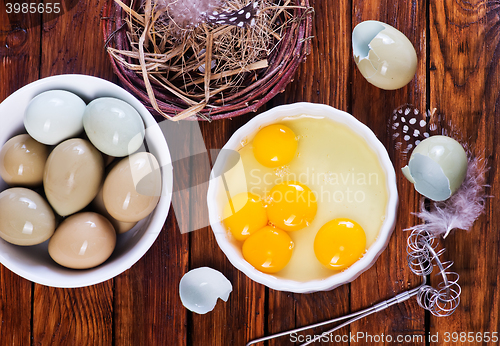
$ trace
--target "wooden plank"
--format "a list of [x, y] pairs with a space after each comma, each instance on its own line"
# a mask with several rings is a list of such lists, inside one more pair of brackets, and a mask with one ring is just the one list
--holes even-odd
[[61, 345], [65, 344], [80, 345], [112, 345], [112, 330], [111, 326], [113, 298], [112, 290], [114, 281], [110, 280], [102, 284], [76, 289], [55, 289], [40, 285], [35, 285], [33, 308], [33, 345]]
[[[174, 345], [185, 345], [187, 332], [187, 310], [182, 306], [178, 292], [179, 283], [182, 276], [188, 269], [189, 234], [181, 234], [178, 224], [180, 218], [186, 219], [189, 215], [189, 200], [174, 192], [172, 204], [167, 220], [158, 238], [144, 257], [129, 270], [114, 279], [115, 283], [114, 318], [114, 333], [116, 345], [159, 345], [167, 343]], [[174, 168], [174, 191], [182, 190], [188, 185], [190, 173], [189, 161], [182, 160], [189, 155], [189, 144], [190, 138], [180, 128], [184, 128], [186, 123], [178, 123], [168, 122], [169, 130], [163, 130], [169, 146]], [[162, 129], [168, 123], [162, 123]]]
[[172, 208], [163, 229], [158, 238], [146, 255], [129, 270], [115, 278], [114, 314], [113, 318], [114, 344], [119, 345], [161, 345], [166, 343], [179, 346], [186, 344], [186, 311], [180, 301], [178, 294], [178, 285], [188, 261], [187, 252], [188, 248], [187, 237], [180, 234]]
[[[112, 341], [113, 295], [113, 280], [104, 283], [80, 289], [57, 289], [35, 284], [33, 314], [33, 344], [64, 344], [68, 343], [81, 345], [85, 344], [106, 345], [111, 345]], [[105, 51], [98, 48], [103, 46], [103, 39], [100, 30], [100, 11], [105, 1], [92, 0], [79, 3], [67, 13], [43, 25], [42, 40], [42, 55], [40, 77], [66, 73], [80, 73], [94, 75], [106, 78], [112, 78], [112, 72]]]
[[91, 0], [78, 3], [63, 15], [43, 24], [42, 41], [42, 58], [40, 74], [40, 78], [60, 74], [77, 73], [95, 76], [110, 80], [116, 80], [113, 73], [107, 54], [104, 48], [104, 41], [101, 28], [101, 12], [106, 0]]
[[[40, 16], [14, 15], [16, 14], [7, 15], [6, 11], [5, 2], [0, 2], [0, 102], [18, 89], [38, 78], [40, 59], [39, 55], [40, 47]], [[31, 341], [32, 291], [32, 283], [20, 277], [0, 264], [0, 345], [30, 345]]]
[[[219, 301], [214, 310], [206, 315], [189, 314], [190, 324], [188, 338], [188, 345], [245, 345], [249, 340], [264, 335], [265, 301], [265, 287], [252, 281], [232, 266], [218, 246], [210, 227], [205, 227], [191, 233], [190, 260], [190, 269], [206, 266], [219, 270], [232, 282], [233, 290], [227, 303]], [[252, 114], [229, 120], [231, 119], [222, 120], [211, 123], [200, 123], [201, 132], [204, 138], [207, 149], [220, 149], [230, 137], [234, 131], [256, 114]], [[194, 203], [191, 208], [191, 218], [204, 219], [208, 217], [206, 202], [207, 184], [191, 192], [190, 198], [201, 203]], [[191, 187], [205, 182], [210, 173], [209, 161], [193, 163], [190, 171], [191, 177]]]
[[[345, 111], [349, 111], [350, 103], [350, 95], [349, 84], [351, 76], [350, 66], [351, 62], [350, 44], [351, 12], [351, 0], [331, 1], [316, 0], [310, 1], [310, 5], [314, 7], [312, 50], [305, 63], [301, 64], [292, 83], [286, 88], [285, 93], [272, 100], [272, 106], [297, 102], [312, 102], [326, 104]], [[267, 327], [269, 335], [275, 333], [327, 320], [344, 315], [349, 312], [349, 285], [344, 285], [328, 292], [320, 292], [308, 294], [297, 294], [276, 291], [269, 289]], [[328, 326], [309, 330], [270, 341], [268, 345], [289, 345], [322, 333], [333, 326]], [[349, 335], [349, 326], [337, 331], [334, 335]], [[345, 340], [334, 343], [337, 345], [349, 345]], [[325, 344], [323, 341], [316, 344]]]
[[[451, 234], [443, 243], [447, 250], [444, 257], [455, 262], [452, 269], [460, 275], [459, 283], [462, 289], [460, 306], [454, 314], [445, 318], [431, 317], [430, 334], [440, 333], [440, 345], [448, 335], [453, 343], [464, 344], [469, 332], [476, 333], [497, 332], [500, 330], [499, 307], [500, 295], [500, 246], [498, 200], [500, 184], [498, 177], [500, 96], [500, 31], [499, 4], [480, 1], [463, 2], [451, 1], [430, 1], [430, 104], [452, 124], [459, 140], [466, 142], [479, 154], [483, 152], [492, 168], [487, 175], [487, 182], [491, 187], [486, 191], [494, 197], [488, 200], [486, 206], [486, 215], [481, 216], [469, 232], [457, 231]], [[471, 343], [477, 345], [495, 344], [486, 342], [476, 339]], [[444, 123], [445, 128], [451, 129], [448, 124]], [[436, 277], [432, 282], [436, 285]]]
[[[409, 271], [406, 258], [406, 242], [407, 234], [402, 230], [415, 224], [417, 220], [410, 214], [418, 210], [418, 195], [402, 175], [400, 170], [406, 163], [406, 159], [395, 149], [394, 144], [387, 134], [386, 128], [393, 111], [402, 104], [411, 103], [424, 112], [426, 105], [426, 13], [425, 2], [419, 1], [398, 2], [378, 1], [363, 1], [353, 0], [352, 29], [360, 22], [366, 20], [377, 20], [385, 22], [403, 32], [415, 46], [418, 59], [418, 67], [415, 78], [404, 88], [394, 91], [384, 91], [368, 83], [360, 74], [352, 60], [353, 78], [351, 87], [352, 93], [352, 114], [370, 127], [387, 148], [395, 168], [400, 200], [396, 227], [387, 248], [381, 255], [373, 267], [351, 283], [351, 310], [356, 311], [371, 306], [419, 284], [422, 280]], [[399, 335], [412, 335], [423, 336], [425, 332], [425, 313], [417, 304], [414, 298], [356, 322], [351, 327], [352, 334], [362, 333], [373, 336], [389, 335], [395, 339]], [[387, 340], [360, 338], [350, 344], [359, 345], [375, 345], [390, 344]], [[414, 340], [406, 344], [422, 345], [420, 341]]]

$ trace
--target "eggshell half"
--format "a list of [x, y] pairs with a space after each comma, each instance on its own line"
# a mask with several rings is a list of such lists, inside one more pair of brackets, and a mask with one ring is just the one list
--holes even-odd
[[371, 84], [382, 89], [389, 90], [399, 89], [409, 83], [414, 76], [417, 68], [417, 57], [414, 46], [405, 35], [395, 28], [385, 23], [377, 21], [365, 21], [358, 24], [354, 29], [352, 35], [353, 54], [355, 62], [360, 72]]
[[205, 314], [208, 312], [213, 310], [217, 302], [218, 298], [227, 301], [232, 290], [231, 282], [220, 272], [214, 269], [207, 267], [201, 267], [189, 271], [182, 278], [179, 285], [179, 293], [182, 304], [189, 310], [199, 314]]
[[402, 168], [402, 172], [409, 181], [413, 183], [417, 192], [434, 201], [443, 201], [449, 198], [452, 194], [458, 190], [465, 178], [467, 170], [468, 164], [467, 156], [463, 147], [458, 141], [446, 136], [436, 135], [425, 139], [415, 147], [410, 157], [408, 165]]

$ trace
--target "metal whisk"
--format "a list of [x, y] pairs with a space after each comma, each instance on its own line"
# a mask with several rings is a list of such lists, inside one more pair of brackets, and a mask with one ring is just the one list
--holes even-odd
[[[445, 249], [436, 250], [439, 244], [439, 240], [427, 231], [420, 229], [412, 229], [411, 233], [407, 241], [407, 259], [409, 267], [413, 273], [423, 278], [422, 284], [417, 287], [401, 293], [394, 297], [377, 304], [371, 307], [354, 313], [318, 323], [275, 334], [250, 341], [246, 346], [309, 329], [326, 325], [346, 320], [346, 321], [306, 342], [302, 346], [308, 345], [331, 333], [371, 314], [385, 309], [391, 306], [405, 301], [416, 295], [418, 304], [423, 308], [429, 311], [435, 316], [446, 316], [450, 315], [455, 311], [459, 304], [460, 300], [461, 289], [458, 283], [459, 277], [457, 273], [449, 271], [454, 262], [442, 262], [439, 257], [444, 253]], [[427, 281], [426, 276], [433, 272], [435, 266], [439, 271], [436, 275], [441, 276], [442, 280], [438, 285], [437, 288], [427, 285]]]

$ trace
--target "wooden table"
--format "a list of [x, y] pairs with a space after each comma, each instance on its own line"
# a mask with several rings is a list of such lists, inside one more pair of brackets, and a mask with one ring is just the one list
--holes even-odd
[[[398, 172], [400, 203], [396, 228], [388, 246], [374, 266], [353, 282], [329, 292], [298, 294], [274, 291], [252, 281], [232, 266], [219, 249], [209, 227], [181, 235], [172, 207], [161, 235], [145, 256], [129, 270], [107, 282], [79, 289], [57, 289], [34, 284], [0, 266], [0, 345], [243, 345], [253, 338], [324, 320], [369, 306], [419, 284], [421, 280], [411, 273], [406, 262], [406, 234], [402, 230], [419, 222], [411, 213], [417, 211], [420, 197]], [[500, 183], [497, 176], [499, 166], [500, 94], [500, 5], [499, 1], [457, 0], [402, 1], [390, 0], [317, 0], [311, 2], [316, 10], [311, 54], [297, 72], [294, 82], [266, 107], [299, 101], [324, 103], [349, 112], [371, 128], [389, 151], [397, 172], [406, 163], [392, 145], [385, 129], [393, 109], [410, 102], [422, 110], [436, 108], [460, 133], [467, 143], [486, 156], [491, 166], [487, 179], [489, 195], [500, 196]], [[499, 199], [495, 197], [487, 201], [485, 216], [481, 216], [470, 232], [457, 231], [445, 240], [446, 258], [455, 261], [453, 269], [460, 274], [461, 304], [452, 317], [436, 318], [425, 311], [412, 299], [352, 324], [335, 333], [340, 336], [361, 333], [373, 336], [425, 336], [425, 342], [414, 339], [404, 345], [428, 345], [428, 336], [439, 335], [439, 341], [429, 344], [487, 344], [483, 342], [445, 342], [446, 333], [478, 334], [500, 332], [500, 264]], [[81, 0], [66, 14], [50, 22], [43, 22], [43, 16], [23, 15], [15, 17], [19, 27], [11, 27], [6, 17], [4, 4], [0, 2], [0, 101], [23, 86], [40, 78], [58, 74], [81, 73], [116, 81], [104, 49], [100, 27], [101, 13], [105, 0]], [[370, 19], [380, 20], [394, 26], [406, 34], [416, 48], [419, 61], [416, 76], [406, 87], [396, 91], [383, 91], [367, 83], [357, 70], [352, 59], [351, 32], [356, 23]], [[227, 303], [219, 302], [214, 311], [205, 315], [192, 314], [183, 307], [178, 296], [179, 279], [189, 270], [200, 266], [209, 266], [219, 270], [232, 282], [234, 289]], [[207, 148], [221, 148], [235, 130], [255, 115], [251, 114], [234, 119], [200, 124]], [[176, 169], [176, 179], [188, 179], [191, 183], [206, 180], [210, 167], [195, 167], [188, 161]], [[350, 339], [339, 344], [374, 345], [390, 343]], [[285, 336], [268, 345], [291, 345], [291, 340]], [[203, 191], [190, 194], [189, 199], [204, 201]], [[201, 206], [190, 217], [207, 213]], [[185, 153], [172, 152], [174, 159]], [[307, 334], [319, 333], [325, 329], [320, 328]]]

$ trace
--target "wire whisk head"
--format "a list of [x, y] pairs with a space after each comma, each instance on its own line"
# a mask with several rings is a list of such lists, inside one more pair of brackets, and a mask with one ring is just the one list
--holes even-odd
[[417, 300], [419, 305], [430, 312], [435, 316], [449, 316], [455, 311], [460, 302], [461, 288], [458, 283], [459, 278], [458, 274], [449, 270], [453, 264], [453, 261], [442, 262], [440, 258], [446, 250], [444, 249], [436, 250], [439, 242], [437, 238], [423, 229], [413, 229], [407, 241], [407, 259], [409, 267], [414, 274], [421, 276], [430, 275], [436, 266], [438, 269], [436, 276], [440, 276], [442, 279], [437, 288], [427, 285], [422, 286], [417, 295]]

